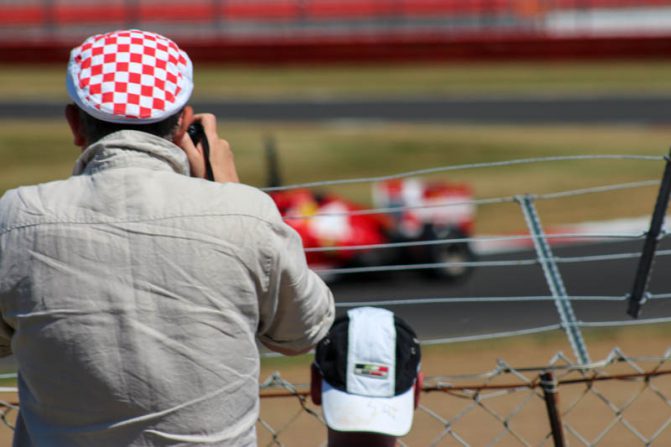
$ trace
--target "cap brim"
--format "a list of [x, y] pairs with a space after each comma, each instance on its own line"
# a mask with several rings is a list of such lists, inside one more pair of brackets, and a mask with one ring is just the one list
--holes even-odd
[[327, 426], [336, 431], [350, 432], [355, 431], [378, 433], [396, 436], [404, 436], [409, 432], [412, 425], [414, 410], [414, 386], [401, 395], [390, 397], [369, 397], [351, 394], [336, 389], [322, 379], [322, 404], [324, 416]]

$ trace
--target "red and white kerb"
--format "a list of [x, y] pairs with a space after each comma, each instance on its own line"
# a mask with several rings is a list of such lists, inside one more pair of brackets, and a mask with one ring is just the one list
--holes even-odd
[[176, 113], [185, 106], [193, 90], [192, 64], [187, 54], [168, 38], [154, 33], [137, 30], [123, 30], [92, 36], [71, 51], [67, 77], [68, 96], [83, 110], [94, 117], [107, 122], [135, 124], [148, 124], [160, 121]]

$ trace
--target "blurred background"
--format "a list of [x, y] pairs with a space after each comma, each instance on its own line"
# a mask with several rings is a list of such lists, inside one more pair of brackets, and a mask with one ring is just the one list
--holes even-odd
[[[307, 183], [316, 208], [324, 197], [334, 196], [347, 211], [376, 209], [375, 193], [383, 179], [418, 170], [422, 180], [460, 191], [471, 209], [459, 236], [473, 256], [459, 259], [468, 272], [459, 278], [421, 274], [415, 266], [393, 266], [367, 257], [372, 270], [352, 271], [350, 264], [319, 265], [332, 283], [340, 313], [355, 305], [374, 304], [391, 308], [414, 326], [423, 341], [441, 346], [425, 363], [428, 376], [482, 371], [501, 357], [526, 364], [546, 362], [557, 350], [573, 351], [533, 246], [518, 197], [533, 195], [545, 234], [564, 235], [550, 243], [559, 259], [563, 282], [593, 359], [607, 354], [614, 346], [625, 346], [633, 355], [655, 355], [667, 349], [671, 317], [671, 283], [664, 230], [649, 289], [654, 299], [644, 305], [647, 324], [624, 330], [634, 320], [626, 314], [626, 298], [631, 289], [671, 139], [671, 0], [11, 0], [0, 0], [0, 192], [19, 186], [68, 177], [78, 154], [63, 118], [68, 51], [89, 35], [124, 28], [140, 28], [168, 35], [190, 54], [195, 68], [194, 109], [217, 114], [221, 134], [233, 144], [241, 180], [258, 187], [271, 187], [269, 151], [274, 150], [282, 185]], [[294, 383], [304, 381], [309, 358], [292, 365], [281, 359], [265, 359], [265, 368], [296, 369]], [[313, 248], [326, 250], [334, 240], [317, 240]], [[618, 243], [604, 242], [604, 234], [618, 235]]]
[[[514, 238], [528, 233], [527, 223], [515, 197], [527, 194], [541, 195], [564, 194], [563, 199], [538, 202], [538, 210], [546, 232], [608, 231], [623, 228], [640, 236], [646, 229], [657, 192], [671, 130], [671, 0], [184, 0], [0, 0], [0, 193], [13, 187], [67, 177], [78, 154], [62, 118], [66, 98], [64, 76], [69, 50], [91, 34], [133, 26], [165, 34], [189, 52], [195, 65], [194, 109], [216, 113], [222, 134], [233, 145], [242, 181], [260, 187], [270, 187], [268, 150], [274, 150], [282, 185], [309, 183], [317, 201], [332, 194], [347, 207], [366, 209], [377, 206], [373, 196], [381, 178], [416, 170], [422, 171], [423, 180], [466, 192], [460, 198], [471, 201], [468, 219], [458, 233], [474, 252], [456, 261], [484, 263], [466, 266], [459, 281], [432, 280], [397, 266], [386, 275], [340, 271], [351, 263], [326, 262], [324, 276], [333, 279], [337, 298], [341, 303], [438, 298], [548, 295], [548, 288], [538, 264], [509, 270], [496, 265], [500, 257], [535, 257], [530, 240], [492, 244], [487, 237]], [[426, 339], [479, 335], [556, 323], [557, 315], [549, 301], [532, 313], [528, 305], [459, 303], [459, 311], [427, 306], [398, 307]], [[632, 284], [640, 239], [625, 247], [605, 248], [606, 253], [629, 251], [629, 263], [564, 266], [569, 294], [624, 296]], [[579, 318], [611, 322], [626, 317], [622, 304], [577, 304]], [[508, 163], [512, 160], [591, 156], [551, 163]], [[661, 303], [652, 316], [671, 317], [671, 307]], [[564, 192], [608, 187], [599, 194], [566, 194]], [[328, 238], [312, 242], [318, 251], [337, 242]], [[668, 291], [664, 278], [650, 282], [659, 293]], [[656, 162], [643, 159], [602, 159], [611, 156], [652, 157]], [[585, 257], [585, 243], [568, 247]], [[491, 162], [499, 166], [470, 167]], [[385, 263], [374, 257], [374, 268]]]
[[[135, 27], [151, 29], [177, 39], [198, 59], [220, 62], [246, 62], [273, 63], [295, 61], [319, 61], [323, 62], [384, 60], [391, 61], [526, 57], [530, 58], [621, 57], [663, 56], [671, 18], [670, 3], [663, 0], [352, 0], [111, 0], [4, 0], [0, 3], [1, 37], [5, 50], [2, 58], [28, 61], [61, 60], [61, 52], [84, 37], [104, 30]], [[44, 52], [48, 48], [61, 51]]]

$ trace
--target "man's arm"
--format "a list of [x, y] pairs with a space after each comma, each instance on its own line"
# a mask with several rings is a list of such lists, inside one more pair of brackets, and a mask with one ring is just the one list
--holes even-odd
[[0, 319], [0, 357], [4, 357], [8, 356], [12, 354], [11, 343], [11, 339], [14, 331], [5, 321]]
[[209, 162], [214, 176], [214, 180], [221, 183], [232, 182], [239, 182], [234, 156], [229, 143], [218, 135], [216, 116], [206, 113], [193, 115], [192, 107], [186, 106], [180, 119], [179, 129], [175, 136], [175, 143], [186, 153], [191, 171], [191, 177], [206, 178], [206, 163], [203, 144], [194, 145], [186, 131], [189, 125], [199, 121], [203, 128], [209, 147]]
[[260, 313], [259, 340], [271, 350], [289, 355], [299, 354], [309, 350], [326, 335], [334, 319], [335, 311], [333, 295], [321, 278], [308, 268], [301, 240], [297, 233], [285, 224], [276, 225], [272, 238], [273, 260], [270, 265], [268, 295], [260, 301]]
[[[8, 250], [6, 246], [6, 238], [2, 234], [5, 227], [0, 221], [0, 312], [4, 307], [4, 300], [8, 298], [12, 288], [8, 283], [9, 273], [8, 275], [9, 259]], [[14, 332], [13, 328], [4, 321], [3, 316], [0, 314], [0, 357], [4, 357], [12, 354], [11, 347], [11, 339]], [[0, 197], [0, 211], [5, 215], [9, 214], [7, 210], [3, 208], [3, 200], [7, 195]]]

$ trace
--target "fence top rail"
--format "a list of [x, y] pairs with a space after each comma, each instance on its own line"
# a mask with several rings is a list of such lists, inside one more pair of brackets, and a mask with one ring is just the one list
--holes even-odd
[[[467, 391], [508, 390], [521, 389], [534, 389], [543, 387], [541, 375], [526, 383], [499, 383], [495, 384], [487, 383], [483, 384], [477, 383], [458, 385], [438, 380], [442, 378], [427, 378], [428, 383], [434, 381], [437, 383], [424, 385], [421, 391], [425, 393], [436, 392], [450, 393]], [[569, 379], [562, 379], [555, 381], [558, 386], [589, 384], [595, 382], [611, 381], [616, 380], [620, 381], [645, 380], [656, 377], [671, 375], [671, 370], [667, 369], [624, 374], [603, 375]], [[259, 395], [263, 399], [272, 398], [307, 397], [310, 393], [309, 386], [305, 384], [292, 385], [288, 388], [285, 383], [276, 382], [269, 385], [262, 386]], [[0, 406], [19, 407], [19, 401], [0, 401]], [[14, 393], [19, 391], [16, 387], [2, 387], [2, 392]], [[540, 374], [557, 368], [540, 367], [535, 370]]]
[[[574, 363], [560, 352], [550, 360], [549, 365], [528, 367], [514, 367], [501, 360], [493, 370], [478, 374], [467, 374], [448, 376], [427, 377], [422, 388], [423, 392], [439, 392], [450, 393], [472, 391], [470, 392], [524, 389], [537, 389], [544, 385], [542, 376], [548, 372], [563, 374], [554, 381], [559, 386], [586, 384], [608, 381], [646, 381], [652, 378], [671, 375], [671, 368], [661, 368], [671, 361], [671, 350], [660, 356], [628, 357], [618, 348], [614, 348], [605, 359], [585, 365]], [[279, 372], [274, 372], [260, 387], [261, 398], [272, 398], [298, 396], [308, 396], [310, 387], [305, 384], [292, 384], [283, 379]], [[614, 367], [622, 363], [638, 366], [633, 372], [607, 372], [608, 367]], [[509, 376], [515, 377], [515, 381], [499, 382], [495, 383], [491, 380]], [[640, 368], [640, 364], [648, 364], [647, 368]], [[558, 360], [566, 363], [557, 364]], [[577, 374], [578, 378], [570, 376]], [[471, 383], [458, 383], [466, 381]]]

